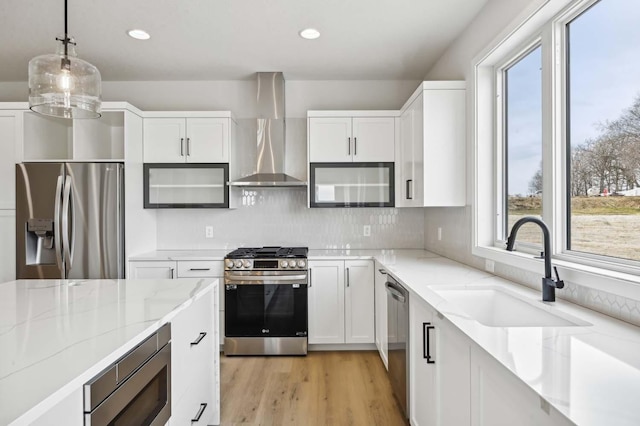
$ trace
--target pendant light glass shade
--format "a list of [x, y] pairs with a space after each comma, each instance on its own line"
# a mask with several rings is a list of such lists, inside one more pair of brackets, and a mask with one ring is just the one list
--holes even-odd
[[97, 68], [84, 60], [77, 58], [73, 38], [66, 35], [58, 37], [59, 43], [56, 54], [47, 54], [35, 57], [29, 63], [28, 75], [29, 79], [29, 103], [30, 109], [40, 114], [71, 119], [82, 118], [97, 118], [101, 116], [101, 75]]

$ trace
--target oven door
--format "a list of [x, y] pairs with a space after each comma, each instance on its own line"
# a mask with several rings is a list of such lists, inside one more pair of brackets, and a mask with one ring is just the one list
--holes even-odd
[[225, 337], [307, 337], [307, 284], [298, 283], [276, 284], [225, 284]]

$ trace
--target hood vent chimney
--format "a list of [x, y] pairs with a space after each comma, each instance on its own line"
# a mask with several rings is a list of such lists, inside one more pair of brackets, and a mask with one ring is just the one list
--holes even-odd
[[306, 183], [284, 173], [285, 169], [285, 93], [284, 88], [285, 84], [282, 72], [264, 72], [257, 74], [257, 156], [256, 173], [231, 182], [230, 186], [261, 187], [279, 187], [306, 186]]

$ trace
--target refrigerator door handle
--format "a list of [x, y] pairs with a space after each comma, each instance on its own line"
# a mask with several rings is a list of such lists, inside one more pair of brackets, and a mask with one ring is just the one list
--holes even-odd
[[125, 250], [124, 243], [124, 218], [123, 193], [124, 169], [122, 165], [117, 165], [117, 182], [116, 186], [117, 192], [117, 212], [119, 220], [117, 221], [118, 245], [118, 278], [125, 278], [124, 251]]
[[[67, 272], [69, 272], [73, 266], [73, 262], [75, 247], [75, 210], [71, 177], [66, 177], [64, 185], [64, 195], [62, 208], [63, 212], [62, 229], [64, 241], [63, 242], [63, 247], [65, 251], [65, 262], [67, 266]], [[71, 238], [69, 238], [69, 225], [71, 226]], [[71, 216], [71, 222], [69, 223], [69, 216]]]
[[64, 277], [64, 267], [62, 259], [61, 230], [61, 201], [63, 193], [63, 176], [58, 176], [55, 193], [54, 212], [54, 242], [56, 261], [58, 268]]

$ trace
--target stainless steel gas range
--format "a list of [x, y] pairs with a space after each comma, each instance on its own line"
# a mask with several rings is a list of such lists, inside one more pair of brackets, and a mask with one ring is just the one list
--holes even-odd
[[225, 355], [307, 355], [308, 315], [307, 288], [308, 284], [307, 247], [263, 247], [261, 248], [242, 248], [229, 253], [225, 258], [225, 338], [224, 349]]

